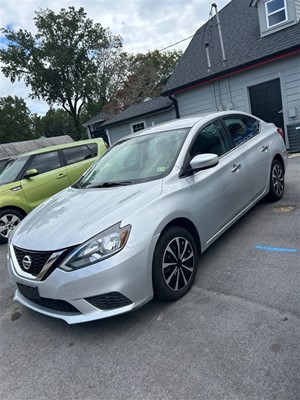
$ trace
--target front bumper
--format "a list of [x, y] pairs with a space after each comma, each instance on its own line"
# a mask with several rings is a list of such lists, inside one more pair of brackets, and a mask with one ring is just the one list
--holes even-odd
[[127, 312], [141, 306], [153, 298], [152, 280], [152, 257], [155, 244], [153, 240], [131, 248], [125, 247], [122, 251], [107, 259], [93, 265], [69, 272], [56, 268], [44, 281], [28, 278], [28, 274], [24, 274], [17, 261], [11, 245], [7, 257], [8, 269], [11, 280], [16, 288], [14, 299], [31, 309], [46, 315], [62, 319], [71, 324], [90, 321], [109, 317]]

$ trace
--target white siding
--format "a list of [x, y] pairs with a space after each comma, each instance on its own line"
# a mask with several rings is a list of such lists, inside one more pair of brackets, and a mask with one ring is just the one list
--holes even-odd
[[300, 0], [295, 0], [296, 14], [296, 16], [299, 22], [300, 16]]
[[198, 88], [189, 90], [180, 94], [175, 98], [179, 100], [178, 101], [180, 117], [188, 116], [188, 115], [201, 113], [211, 111], [215, 109], [211, 85], [205, 85]]
[[170, 110], [164, 111], [160, 113], [149, 115], [146, 117], [138, 117], [133, 119], [129, 121], [126, 121], [117, 125], [107, 128], [108, 133], [112, 144], [123, 137], [131, 134], [131, 124], [138, 123], [144, 120], [146, 127], [169, 121], [176, 118], [175, 112], [174, 108]]
[[[216, 110], [222, 108], [223, 110], [230, 109], [231, 104], [234, 109], [251, 112], [251, 108], [248, 90], [249, 87], [260, 83], [266, 82], [273, 79], [280, 78], [282, 97], [284, 122], [286, 126], [292, 123], [300, 122], [300, 54], [286, 59], [272, 62], [263, 66], [228, 77], [228, 86], [227, 83], [227, 78], [220, 79], [219, 82], [209, 83], [205, 85], [199, 86], [176, 95], [176, 99], [178, 100], [180, 116], [182, 117], [198, 113]], [[296, 117], [292, 119], [289, 115], [291, 109], [296, 109]]]

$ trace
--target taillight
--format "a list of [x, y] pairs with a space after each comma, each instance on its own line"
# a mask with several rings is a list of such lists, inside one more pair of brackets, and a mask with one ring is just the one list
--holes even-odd
[[277, 132], [280, 134], [284, 141], [284, 133], [282, 128], [277, 127]]

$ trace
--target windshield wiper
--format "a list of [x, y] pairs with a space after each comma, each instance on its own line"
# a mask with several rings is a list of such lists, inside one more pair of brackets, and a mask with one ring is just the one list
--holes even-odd
[[109, 182], [104, 182], [104, 183], [87, 186], [84, 188], [106, 188], [111, 187], [124, 186], [129, 185], [133, 183], [132, 181], [114, 181], [116, 182], [113, 181]]
[[79, 182], [76, 182], [72, 185], [70, 186], [73, 188], [77, 188], [75, 189], [81, 188], [81, 186]]

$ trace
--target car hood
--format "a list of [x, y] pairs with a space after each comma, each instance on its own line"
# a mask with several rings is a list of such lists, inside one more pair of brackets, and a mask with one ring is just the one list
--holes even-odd
[[13, 245], [30, 250], [40, 250], [40, 251], [61, 249], [82, 243], [111, 226], [129, 217], [139, 208], [152, 200], [160, 194], [162, 190], [162, 180], [158, 180], [139, 184], [119, 187], [92, 189], [77, 189], [70, 187], [50, 198], [34, 210], [23, 220], [14, 233], [12, 240]]

